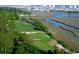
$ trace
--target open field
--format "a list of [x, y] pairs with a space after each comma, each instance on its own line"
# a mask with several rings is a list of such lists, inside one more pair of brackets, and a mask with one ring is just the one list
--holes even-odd
[[18, 21], [16, 22], [15, 23], [15, 29], [21, 31], [21, 32], [26, 31], [34, 31], [34, 30], [33, 26], [29, 23], [26, 23]]

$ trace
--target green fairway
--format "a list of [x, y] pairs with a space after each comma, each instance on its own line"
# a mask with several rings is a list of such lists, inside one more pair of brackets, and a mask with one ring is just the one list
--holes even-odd
[[[52, 51], [54, 50], [50, 47], [49, 46], [48, 41], [52, 40], [51, 39], [45, 32], [42, 31], [38, 32], [40, 31], [36, 31], [32, 28], [34, 27], [29, 23], [17, 21], [15, 22], [16, 30], [23, 32], [26, 31], [24, 32], [29, 32], [33, 34], [29, 34], [29, 35], [33, 40], [34, 38], [34, 42], [33, 45], [39, 48], [40, 49], [44, 50], [45, 51], [52, 50]], [[35, 33], [32, 33], [33, 32], [35, 31]]]
[[25, 31], [34, 31], [33, 27], [30, 23], [20, 22], [15, 22], [15, 29], [22, 32]]
[[48, 42], [52, 40], [47, 34], [41, 31], [41, 32], [30, 34], [30, 38], [31, 36], [34, 40], [34, 41], [33, 45], [39, 48], [40, 49], [44, 50], [45, 51], [52, 50], [53, 52], [53, 48], [49, 46]]
[[52, 50], [49, 46], [42, 41], [41, 40], [38, 40], [34, 41], [34, 44], [32, 44], [40, 49], [44, 50], [45, 51]]
[[47, 39], [47, 41], [52, 39], [45, 33], [43, 32], [40, 33], [36, 33], [29, 35], [34, 39], [45, 40], [46, 41]]

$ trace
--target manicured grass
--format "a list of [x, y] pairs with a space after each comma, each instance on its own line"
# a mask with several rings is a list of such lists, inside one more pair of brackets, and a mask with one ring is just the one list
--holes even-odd
[[[34, 44], [32, 44], [42, 50], [46, 51], [50, 50], [53, 51], [53, 47], [49, 46], [51, 45], [47, 43], [52, 40], [46, 33], [42, 32], [41, 33], [37, 33], [29, 35], [34, 39]], [[52, 43], [53, 43], [53, 42], [52, 41]]]
[[36, 33], [29, 35], [34, 39], [45, 40], [46, 41], [47, 39], [47, 41], [52, 39], [45, 33], [43, 32], [40, 33]]
[[[40, 49], [45, 50], [43, 51], [48, 51], [49, 50], [53, 51], [53, 48], [49, 46], [51, 45], [48, 44], [49, 41], [51, 41], [51, 38], [45, 33], [41, 31], [42, 32], [38, 33], [30, 34], [30, 38], [31, 36], [34, 40], [34, 41], [33, 45], [39, 48]], [[53, 43], [53, 42], [52, 41], [52, 43]]]
[[34, 41], [34, 44], [32, 44], [40, 49], [45, 51], [52, 50], [49, 46], [42, 41], [41, 40], [38, 40]]
[[[33, 40], [34, 38], [34, 43], [32, 44], [40, 49], [44, 50], [45, 51], [52, 50], [53, 52], [53, 48], [49, 46], [51, 45], [48, 44], [48, 41], [52, 40], [51, 39], [47, 34], [42, 31], [38, 32], [37, 30], [36, 32], [38, 33], [29, 34], [29, 35]], [[17, 22], [19, 21], [15, 22], [16, 31], [17, 30], [22, 32], [26, 31], [24, 32], [31, 32], [35, 31], [33, 28], [33, 27], [30, 23], [22, 22]], [[52, 43], [53, 43], [53, 42], [52, 41]]]
[[34, 31], [33, 27], [30, 23], [20, 22], [15, 22], [15, 29], [22, 32], [23, 31]]

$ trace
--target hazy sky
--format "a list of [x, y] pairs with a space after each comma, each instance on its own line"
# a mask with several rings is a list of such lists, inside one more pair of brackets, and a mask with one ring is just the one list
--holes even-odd
[[76, 5], [77, 4], [78, 5], [79, 4], [79, 0], [0, 0], [0, 5], [46, 5], [46, 4], [50, 5], [54, 4], [52, 5], [58, 5], [56, 4], [61, 5]]

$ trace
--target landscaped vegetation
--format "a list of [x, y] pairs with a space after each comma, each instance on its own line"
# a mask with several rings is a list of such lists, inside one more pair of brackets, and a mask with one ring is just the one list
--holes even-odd
[[[3, 9], [3, 11], [1, 8], [0, 13], [0, 53], [33, 53], [35, 51], [39, 50], [35, 47], [32, 47], [33, 40], [32, 41], [32, 37], [31, 39], [27, 34], [23, 34], [19, 31], [15, 30], [16, 26], [15, 25], [17, 24], [15, 24], [18, 19], [19, 21], [19, 17], [16, 12], [13, 11], [16, 11], [12, 9], [10, 12], [10, 10], [8, 11], [7, 9]], [[29, 50], [29, 47], [31, 47], [30, 49], [32, 50], [35, 49], [33, 52], [29, 52], [31, 51], [27, 51]], [[20, 49], [20, 50], [19, 51], [19, 49]], [[26, 50], [26, 49], [27, 49], [28, 50]], [[38, 53], [38, 52], [37, 51], [37, 53]]]
[[48, 41], [49, 40], [51, 40], [51, 38], [45, 33], [41, 31], [42, 32], [38, 32], [34, 34], [31, 34], [30, 36], [35, 39]]
[[[0, 8], [0, 53], [7, 54], [7, 53], [9, 54], [13, 53], [11, 54], [17, 54], [15, 53], [19, 54], [22, 53], [20, 54], [29, 53], [47, 53], [45, 54], [50, 53], [61, 53], [61, 51], [57, 50], [59, 48], [55, 47], [54, 49], [54, 47], [58, 42], [55, 41], [54, 38], [53, 34], [52, 34], [48, 31], [46, 26], [41, 23], [41, 22], [34, 20], [29, 16], [30, 18], [29, 20], [32, 22], [25, 22], [21, 20], [20, 21], [20, 16], [18, 15], [22, 14], [26, 15], [26, 14], [30, 15], [32, 13], [25, 11], [20, 10], [13, 8]], [[27, 20], [26, 18], [25, 20]], [[56, 52], [57, 51], [59, 52]]]
[[15, 25], [15, 29], [22, 32], [24, 31], [28, 32], [26, 31], [34, 31], [34, 30], [33, 26], [29, 23], [25, 23], [20, 21], [16, 21]]

